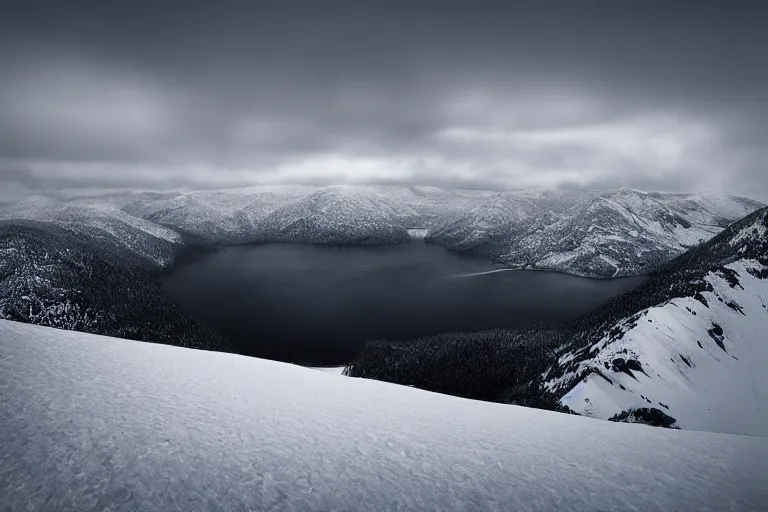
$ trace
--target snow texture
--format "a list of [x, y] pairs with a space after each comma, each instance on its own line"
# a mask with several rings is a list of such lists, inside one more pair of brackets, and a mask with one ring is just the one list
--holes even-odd
[[[713, 289], [702, 293], [705, 302], [689, 297], [677, 298], [642, 312], [638, 321], [628, 328], [621, 338], [609, 343], [608, 336], [599, 343], [594, 357], [580, 364], [578, 374], [589, 368], [599, 369], [608, 379], [596, 373], [589, 374], [561, 399], [561, 403], [579, 414], [606, 419], [629, 408], [655, 407], [674, 417], [681, 428], [750, 434], [768, 435], [768, 346], [768, 279], [759, 279], [748, 271], [763, 267], [752, 263], [741, 261], [725, 267], [736, 271], [740, 285], [733, 287], [720, 275], [710, 272], [706, 279]], [[613, 363], [617, 359], [641, 361], [643, 371], [615, 371]], [[723, 330], [721, 338], [714, 333], [715, 324]]]
[[579, 414], [605, 419], [631, 409], [654, 408], [675, 418], [680, 428], [768, 436], [768, 307], [768, 211], [766, 207], [733, 224], [709, 242], [683, 255], [642, 286], [615, 301], [615, 305], [631, 302], [632, 296], [655, 296], [659, 301], [628, 316], [609, 321], [604, 327], [592, 326], [583, 340], [565, 346], [557, 356], [559, 360], [543, 374], [545, 390], [559, 395], [560, 404]]
[[310, 369], [246, 357], [115, 339], [0, 320], [0, 494], [3, 511], [268, 511], [429, 511], [596, 510], [681, 511], [765, 510], [768, 503], [768, 438], [664, 429], [599, 421], [588, 418], [505, 405], [471, 401], [364, 379], [340, 378]]

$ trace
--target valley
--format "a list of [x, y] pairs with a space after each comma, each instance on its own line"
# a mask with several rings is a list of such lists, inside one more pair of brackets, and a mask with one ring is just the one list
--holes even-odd
[[[641, 284], [563, 326], [424, 337], [404, 344], [369, 343], [347, 370], [350, 375], [388, 381], [465, 397], [558, 410], [608, 420], [638, 421], [680, 428], [750, 434], [768, 435], [768, 381], [763, 370], [768, 362], [765, 338], [768, 327], [768, 208], [764, 208], [734, 223], [717, 236], [670, 261]], [[664, 421], [649, 420], [651, 416], [661, 417]]]
[[[128, 510], [183, 510], [209, 499], [225, 509], [474, 510], [544, 509], [757, 510], [766, 502], [768, 362], [768, 211], [742, 198], [678, 198], [620, 191], [610, 200], [599, 194], [569, 207], [558, 194], [535, 194], [554, 201], [543, 214], [508, 209], [510, 196], [469, 194], [454, 202], [419, 199], [420, 210], [406, 208], [412, 190], [388, 190], [389, 206], [359, 190], [301, 191], [261, 201], [248, 193], [134, 194], [93, 198], [30, 198], [0, 207], [0, 412], [6, 420], [0, 432], [0, 494], [12, 509], [100, 510], [109, 504]], [[627, 211], [628, 196], [644, 203]]]
[[243, 1], [4, 1], [0, 22], [0, 512], [768, 512], [768, 114], [768, 3], [634, 1]]
[[[0, 205], [0, 318], [39, 325], [207, 350], [233, 352], [315, 366], [346, 366], [345, 374], [407, 385], [462, 397], [535, 407], [623, 421], [658, 422], [679, 428], [764, 433], [768, 427], [761, 419], [764, 383], [754, 374], [763, 363], [763, 349], [754, 332], [764, 332], [765, 212], [756, 201], [725, 194], [658, 194], [627, 189], [591, 193], [556, 190], [500, 192], [350, 185], [335, 187], [261, 187], [181, 193], [126, 192], [97, 195], [59, 193], [26, 197]], [[717, 422], [714, 412], [727, 402], [732, 423]], [[754, 395], [755, 399], [735, 400], [736, 394]], [[690, 315], [668, 314], [683, 307]]]

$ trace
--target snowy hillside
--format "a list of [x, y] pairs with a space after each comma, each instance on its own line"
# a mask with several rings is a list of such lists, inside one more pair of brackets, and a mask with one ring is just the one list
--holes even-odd
[[206, 204], [189, 194], [183, 194], [157, 202], [125, 205], [124, 210], [130, 214], [147, 220], [153, 223], [167, 227], [182, 233], [190, 234], [204, 240], [216, 243], [242, 243], [244, 234], [248, 232], [247, 222], [243, 215], [226, 213]]
[[[619, 322], [616, 327], [625, 331], [619, 339], [604, 338], [587, 361], [583, 361], [575, 371], [582, 374], [588, 368], [602, 371], [585, 377], [561, 399], [561, 403], [580, 414], [607, 419], [625, 410], [649, 407], [660, 409], [674, 417], [681, 428], [768, 435], [768, 328], [768, 280], [754, 277], [749, 271], [759, 268], [753, 264], [740, 262], [724, 267], [736, 272], [740, 284], [731, 288], [726, 275], [710, 273], [706, 279], [713, 289], [702, 294], [703, 301], [690, 297], [674, 299], [665, 304], [644, 310], [636, 320]], [[626, 361], [640, 361], [642, 369], [626, 368]]]
[[644, 283], [569, 324], [558, 327], [540, 326], [520, 331], [500, 330], [472, 333], [453, 333], [422, 338], [399, 344], [371, 341], [348, 367], [349, 375], [403, 384], [459, 396], [559, 410], [566, 410], [598, 418], [645, 422], [682, 428], [768, 435], [768, 273], [768, 209], [763, 208], [728, 227], [710, 241], [694, 247], [652, 273]]
[[[225, 350], [228, 346], [221, 337], [182, 313], [159, 288], [146, 277], [148, 261], [140, 255], [125, 249], [131, 230], [125, 230], [117, 238], [109, 236], [103, 231], [80, 224], [74, 231], [56, 223], [35, 221], [8, 221], [0, 221], [0, 317], [42, 325], [142, 340], [149, 340], [191, 347]], [[144, 244], [143, 248], [158, 247], [158, 255], [167, 245]]]
[[52, 223], [70, 230], [87, 239], [112, 246], [125, 253], [126, 258], [138, 259], [138, 265], [159, 268], [165, 268], [171, 265], [183, 248], [183, 240], [179, 233], [160, 225], [129, 214], [117, 207], [128, 200], [124, 197], [113, 195], [62, 201], [54, 197], [34, 196], [15, 202], [0, 204], [0, 219], [18, 219], [44, 221]]
[[519, 407], [471, 401], [373, 381], [347, 378], [289, 365], [245, 357], [129, 341], [0, 321], [0, 492], [3, 510], [114, 511], [267, 510], [290, 511], [558, 510], [677, 511], [763, 510], [768, 499], [768, 438], [670, 430], [614, 423]]
[[386, 244], [407, 242], [411, 239], [407, 232], [407, 223], [405, 219], [413, 215], [410, 211], [398, 210], [375, 196], [367, 194], [361, 194], [359, 190], [348, 187], [325, 187], [298, 200], [271, 212], [255, 224], [253, 236], [257, 241], [270, 241], [300, 243], [335, 244]]
[[[573, 343], [562, 350], [556, 365], [545, 373], [546, 389], [562, 395], [559, 403], [580, 414], [607, 419], [628, 410], [643, 408], [656, 408], [676, 419], [681, 428], [768, 435], [768, 323], [768, 210], [764, 209], [733, 225], [709, 243], [677, 260], [653, 279], [617, 302], [647, 301], [655, 304], [601, 328], [595, 327], [586, 340]], [[619, 304], [615, 303], [606, 310], [620, 310]]]
[[542, 218], [552, 213], [534, 200], [517, 193], [501, 193], [483, 199], [482, 203], [448, 218], [427, 236], [429, 242], [463, 252], [468, 252], [492, 256], [500, 251], [497, 247], [500, 240], [504, 240], [506, 244], [513, 244], [528, 233], [533, 225], [543, 222]]
[[[747, 215], [763, 205], [740, 197], [667, 194], [655, 194], [623, 189], [613, 193], [602, 194], [575, 208], [567, 215], [521, 245], [528, 248], [522, 254], [539, 267], [573, 271], [584, 275], [610, 277], [647, 273], [698, 243], [708, 240], [729, 224]], [[513, 247], [502, 259], [512, 261], [521, 258]]]

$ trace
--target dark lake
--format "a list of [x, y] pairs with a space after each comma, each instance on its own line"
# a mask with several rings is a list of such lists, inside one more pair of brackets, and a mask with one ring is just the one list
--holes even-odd
[[240, 353], [271, 359], [319, 365], [337, 365], [350, 361], [366, 341], [378, 339], [403, 340], [443, 332], [525, 327], [538, 323], [563, 323], [595, 307], [610, 298], [639, 284], [642, 278], [607, 280], [586, 279], [557, 273], [529, 271], [505, 271], [481, 274], [495, 269], [489, 260], [458, 254], [416, 240], [410, 244], [369, 248], [347, 248], [306, 245], [274, 244], [255, 246], [223, 247], [194, 262], [181, 266], [161, 280], [162, 285], [180, 307], [234, 341]]

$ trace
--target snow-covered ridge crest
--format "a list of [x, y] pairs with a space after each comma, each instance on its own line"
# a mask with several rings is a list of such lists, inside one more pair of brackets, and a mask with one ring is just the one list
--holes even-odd
[[625, 331], [618, 340], [605, 335], [593, 349], [590, 359], [581, 362], [574, 371], [547, 383], [551, 390], [576, 375], [585, 375], [561, 400], [562, 404], [581, 414], [605, 420], [631, 408], [654, 407], [674, 417], [681, 428], [688, 429], [768, 435], [768, 341], [765, 336], [768, 331], [768, 280], [755, 277], [752, 272], [764, 268], [751, 261], [731, 264], [724, 267], [733, 271], [740, 284], [732, 288], [723, 276], [711, 272], [706, 279], [713, 289], [700, 294], [703, 300], [687, 297], [674, 299], [665, 304], [644, 310], [635, 318], [618, 323], [615, 327]]
[[624, 411], [644, 407], [655, 408], [675, 418], [681, 428], [768, 435], [768, 334], [768, 210], [764, 209], [729, 227], [707, 244], [675, 260], [648, 284], [631, 293], [635, 296], [658, 294], [661, 300], [656, 304], [606, 326], [601, 337], [566, 347], [560, 352], [557, 364], [544, 373], [544, 389], [560, 396], [560, 403], [574, 412], [606, 420]]

